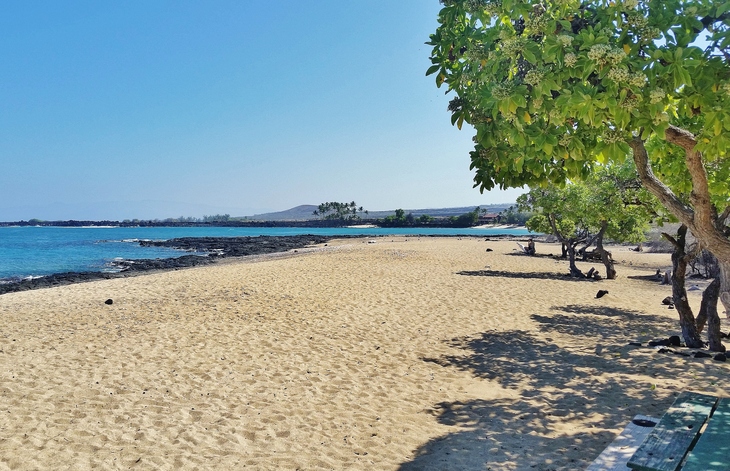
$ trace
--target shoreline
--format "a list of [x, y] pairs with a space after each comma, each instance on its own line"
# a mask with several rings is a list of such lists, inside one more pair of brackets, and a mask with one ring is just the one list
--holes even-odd
[[297, 250], [312, 245], [326, 243], [331, 237], [308, 235], [289, 236], [227, 237], [210, 237], [204, 238], [196, 237], [172, 239], [165, 241], [138, 241], [139, 245], [160, 246], [178, 249], [186, 252], [195, 251], [206, 255], [189, 255], [160, 259], [142, 259], [113, 261], [113, 266], [119, 267], [119, 271], [112, 272], [92, 271], [59, 273], [36, 277], [8, 281], [0, 284], [0, 295], [16, 292], [101, 280], [108, 280], [213, 264], [222, 258], [252, 256]]
[[110, 272], [96, 271], [70, 272], [54, 273], [48, 275], [4, 280], [0, 281], [0, 297], [4, 294], [100, 280], [108, 280], [214, 264], [223, 259], [240, 258], [300, 250], [312, 245], [323, 244], [335, 239], [358, 239], [369, 238], [374, 239], [390, 237], [447, 237], [480, 238], [504, 240], [523, 240], [526, 236], [517, 236], [506, 234], [489, 236], [479, 235], [373, 235], [369, 236], [353, 235], [320, 236], [309, 235], [265, 236], [216, 237], [190, 237], [176, 238], [162, 241], [146, 240], [136, 241], [141, 246], [158, 246], [172, 248], [187, 252], [198, 252], [200, 255], [181, 255], [177, 257], [154, 259], [125, 259], [112, 262], [113, 266], [120, 267], [119, 271]]

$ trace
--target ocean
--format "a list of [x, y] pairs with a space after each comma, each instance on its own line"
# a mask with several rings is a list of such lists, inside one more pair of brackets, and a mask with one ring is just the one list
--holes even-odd
[[290, 227], [262, 228], [242, 227], [238, 228], [222, 227], [0, 227], [0, 282], [67, 272], [100, 271], [115, 271], [111, 263], [116, 259], [148, 259], [176, 257], [182, 255], [182, 251], [158, 247], [141, 247], [138, 240], [164, 240], [183, 237], [225, 237], [269, 235], [280, 236], [308, 234], [329, 236], [350, 235], [470, 235], [486, 236], [500, 234], [525, 235], [529, 233], [526, 229], [434, 228], [301, 228]]

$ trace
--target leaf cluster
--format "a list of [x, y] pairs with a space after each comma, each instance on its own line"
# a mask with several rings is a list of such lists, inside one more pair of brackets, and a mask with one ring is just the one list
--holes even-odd
[[430, 38], [432, 65], [426, 73], [435, 75], [437, 85], [456, 95], [449, 106], [452, 122], [460, 128], [466, 123], [475, 128], [474, 149], [470, 154], [475, 183], [482, 191], [498, 187], [562, 185], [565, 181], [586, 179], [597, 165], [623, 162], [631, 151], [627, 143], [633, 136], [640, 136], [661, 152], [652, 152], [653, 161], [672, 188], [689, 194], [690, 184], [680, 153], [664, 141], [664, 134], [671, 123], [693, 132], [707, 161], [712, 195], [719, 201], [729, 200], [730, 161], [726, 155], [730, 144], [730, 2], [670, 0], [579, 1], [575, 0], [448, 0], [439, 14], [439, 27]]
[[606, 238], [619, 242], [638, 242], [643, 241], [649, 222], [666, 219], [657, 200], [641, 187], [636, 171], [628, 160], [622, 165], [609, 165], [601, 169], [586, 180], [568, 183], [564, 186], [552, 186], [548, 188], [534, 188], [519, 197], [517, 201], [520, 211], [531, 211], [535, 214], [527, 221], [526, 226], [532, 231], [552, 234], [562, 241], [590, 238], [602, 229]]

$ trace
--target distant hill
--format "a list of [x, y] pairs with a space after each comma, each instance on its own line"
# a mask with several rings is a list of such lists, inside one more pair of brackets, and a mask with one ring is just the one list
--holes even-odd
[[277, 212], [258, 214], [247, 217], [247, 219], [271, 221], [288, 220], [306, 220], [315, 219], [313, 212], [319, 207], [315, 205], [302, 205], [286, 210]]
[[[312, 213], [319, 207], [315, 205], [301, 205], [284, 211], [259, 214], [247, 217], [246, 219], [262, 221], [293, 221], [317, 219]], [[443, 208], [417, 209], [404, 209], [406, 214], [412, 213], [416, 217], [423, 215], [435, 217], [447, 217], [456, 216], [473, 211], [478, 206], [474, 206]], [[369, 211], [368, 214], [359, 214], [364, 219], [380, 219], [395, 214], [395, 209], [384, 211]], [[507, 204], [485, 205], [479, 205], [480, 209], [484, 209], [489, 213], [498, 213], [509, 208], [512, 204], [506, 203]]]

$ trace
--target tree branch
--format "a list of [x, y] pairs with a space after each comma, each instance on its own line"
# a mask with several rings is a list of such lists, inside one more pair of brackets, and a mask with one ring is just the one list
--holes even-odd
[[[702, 160], [702, 154], [694, 149], [697, 143], [694, 135], [686, 130], [670, 125], [665, 134], [667, 141], [681, 147], [685, 150], [685, 160], [692, 182], [692, 188], [690, 199], [694, 209], [694, 225], [697, 227], [707, 228], [714, 227], [714, 221], [713, 206], [711, 202], [707, 173]], [[693, 227], [688, 225], [693, 232], [697, 233]]]
[[642, 182], [647, 189], [659, 199], [661, 203], [675, 215], [680, 221], [692, 229], [694, 228], [694, 211], [677, 197], [670, 188], [660, 181], [654, 174], [652, 170], [644, 143], [638, 135], [628, 142], [633, 152], [633, 156], [638, 173]]
[[679, 244], [677, 240], [673, 237], [667, 233], [663, 232], [660, 234], [676, 248], [679, 248]]
[[547, 218], [554, 233], [561, 243], [565, 243], [565, 238], [558, 230], [556, 225], [554, 216], [552, 213], [548, 213]]

